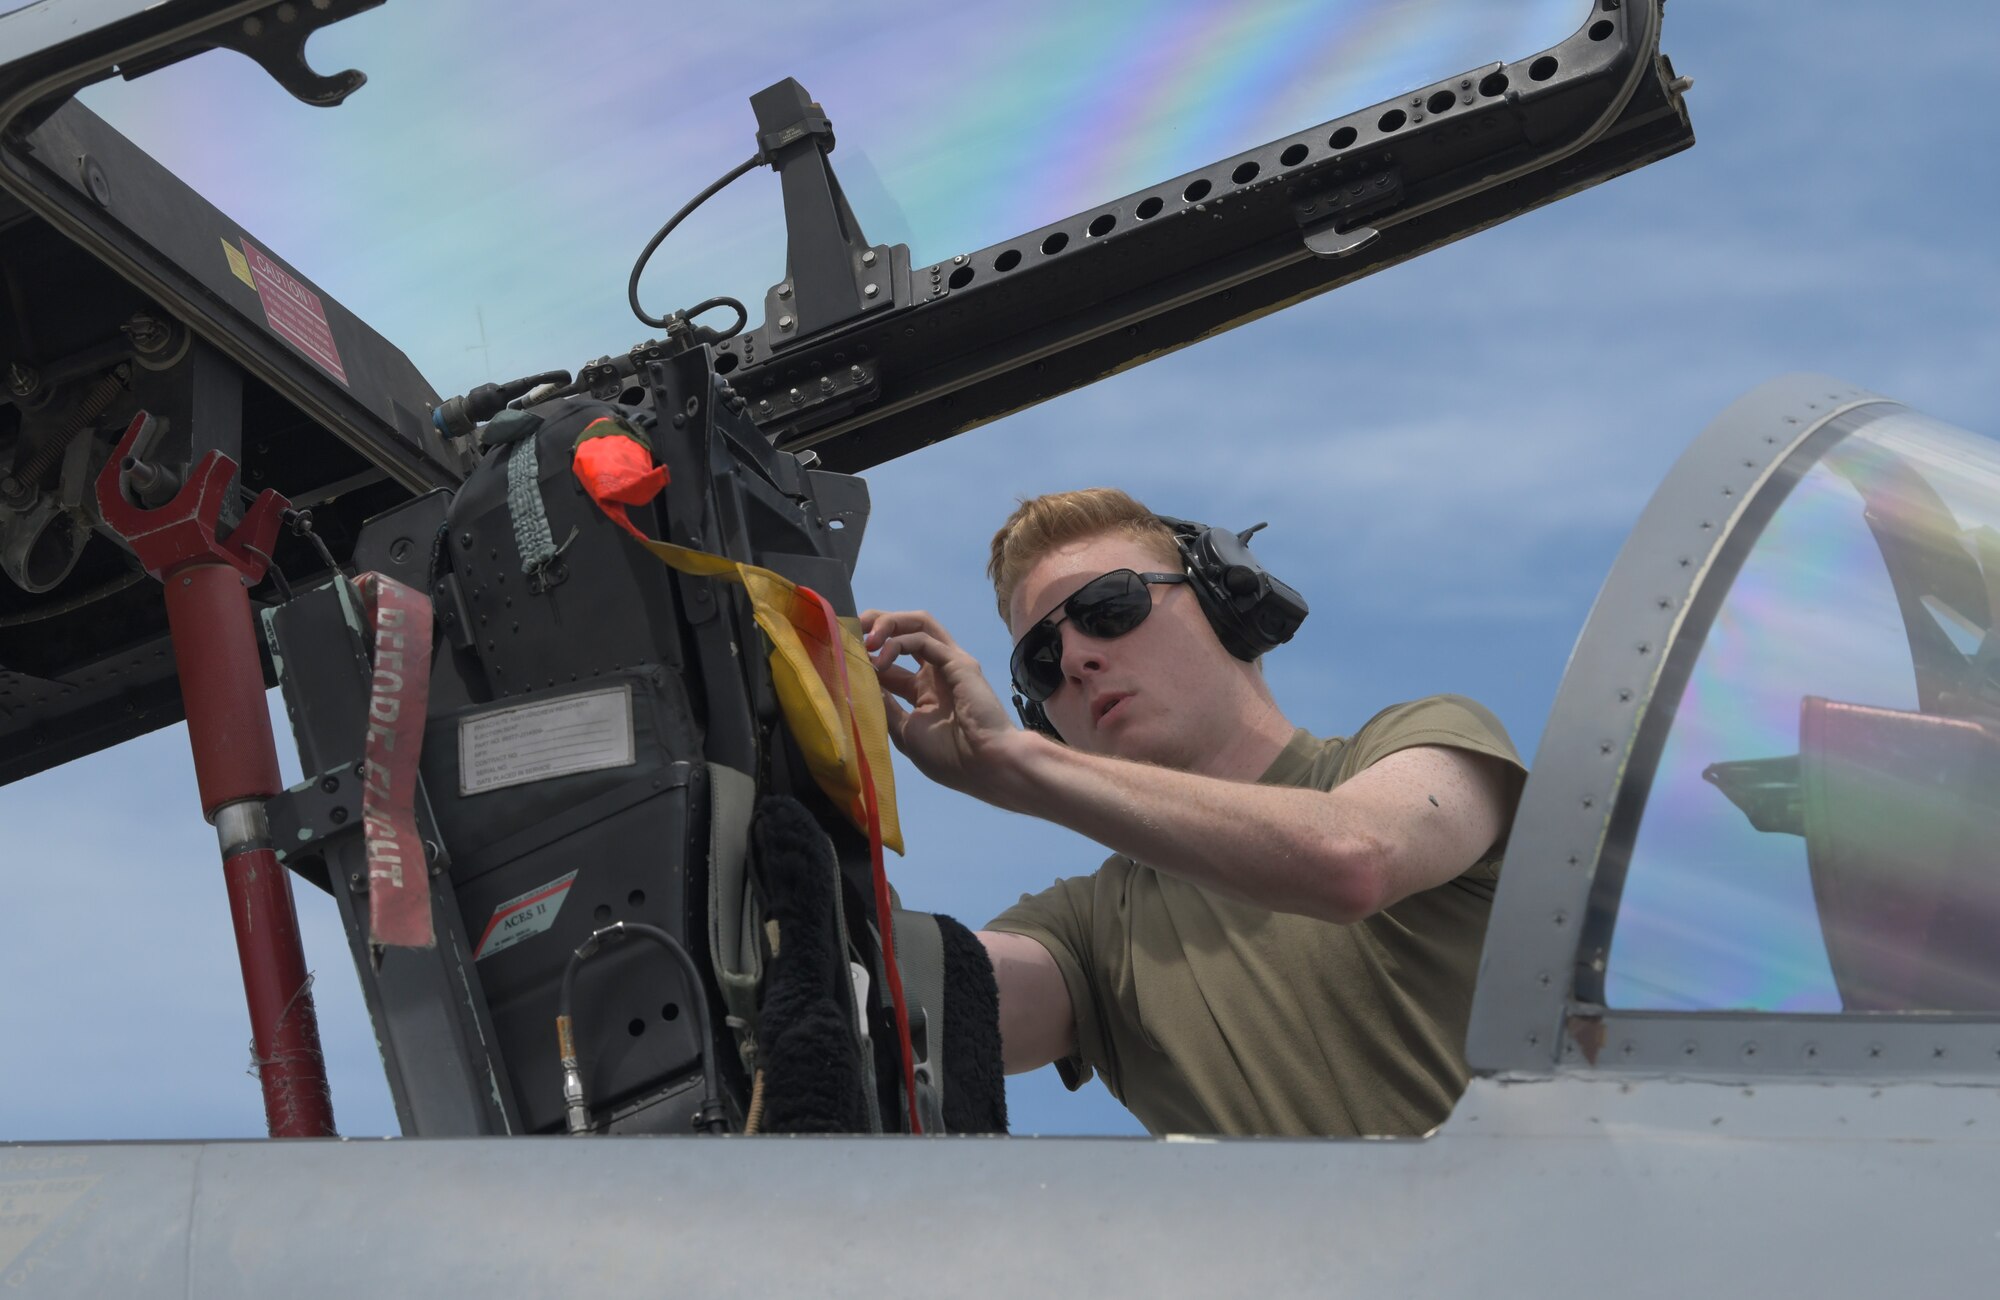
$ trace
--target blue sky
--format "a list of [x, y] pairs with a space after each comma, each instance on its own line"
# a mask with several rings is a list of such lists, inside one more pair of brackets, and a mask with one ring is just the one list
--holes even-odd
[[[1693, 151], [1189, 350], [872, 471], [874, 511], [856, 588], [862, 603], [934, 610], [987, 665], [1004, 665], [1008, 646], [979, 573], [990, 530], [1022, 494], [1112, 482], [1165, 512], [1238, 526], [1268, 519], [1259, 554], [1313, 602], [1314, 616], [1266, 668], [1292, 719], [1321, 734], [1347, 734], [1386, 703], [1449, 690], [1487, 702], [1531, 756], [1576, 633], [1630, 523], [1677, 454], [1734, 396], [1785, 370], [1823, 370], [1979, 430], [2000, 414], [2000, 258], [1990, 238], [2000, 127], [1979, 106], [2000, 10], [1933, 3], [1675, 0], [1662, 44], [1693, 86]], [[908, 239], [925, 262], [986, 243], [1432, 78], [1549, 44], [1575, 26], [1584, 6], [1542, 5], [1497, 19], [1485, 3], [1322, 6], [1387, 25], [1339, 27], [1306, 6], [959, 6], [947, 16], [909, 0], [666, 33], [636, 5], [597, 7], [624, 32], [582, 63], [570, 7], [392, 2], [314, 40], [322, 66], [364, 66], [372, 84], [334, 113], [297, 107], [234, 55], [213, 54], [89, 100], [285, 258], [407, 351], [440, 391], [586, 360], [642, 337], [622, 305], [629, 261], [660, 219], [750, 150], [749, 92], [791, 73], [827, 106], [841, 134], [834, 158], [872, 239]], [[0, 961], [0, 1138], [205, 1137], [263, 1132], [213, 834], [200, 820], [183, 732], [177, 727], [0, 790], [13, 929]], [[905, 901], [979, 923], [1027, 891], [1093, 867], [1102, 853], [1073, 835], [933, 790], [899, 768], [909, 857], [891, 867]], [[669, 242], [645, 281], [653, 309], [731, 290], [756, 301], [782, 268], [774, 184], [753, 176]], [[299, 890], [341, 1130], [392, 1133], [395, 1123], [330, 900]], [[1045, 1072], [1013, 1081], [1017, 1132], [1137, 1132], [1098, 1084], [1072, 1098]], [[1353, 43], [1355, 60], [1298, 58], [1287, 24]]]

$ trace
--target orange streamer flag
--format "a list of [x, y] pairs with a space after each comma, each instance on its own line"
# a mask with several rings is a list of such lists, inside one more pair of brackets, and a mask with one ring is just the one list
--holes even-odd
[[748, 594], [756, 622], [772, 645], [769, 662], [781, 709], [817, 784], [861, 831], [870, 833], [870, 793], [882, 843], [901, 854], [903, 845], [896, 809], [884, 705], [855, 619], [834, 617], [822, 597], [765, 568], [648, 538], [630, 523], [625, 507], [647, 503], [669, 480], [667, 467], [655, 465], [645, 434], [620, 420], [605, 416], [586, 427], [577, 437], [573, 471], [600, 508], [660, 560], [680, 572], [738, 583]]
[[641, 433], [623, 422], [607, 417], [592, 422], [580, 433], [574, 448], [573, 470], [598, 506], [623, 528], [642, 541], [646, 540], [630, 522], [625, 509], [629, 505], [642, 505], [651, 500], [671, 479], [666, 466], [654, 464], [649, 443]]

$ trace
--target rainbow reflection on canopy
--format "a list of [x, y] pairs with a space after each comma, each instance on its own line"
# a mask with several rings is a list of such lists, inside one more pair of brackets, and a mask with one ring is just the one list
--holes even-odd
[[[458, 302], [479, 302], [496, 343], [518, 334], [548, 345], [552, 324], [575, 323], [579, 356], [602, 351], [605, 307], [591, 286], [619, 284], [644, 238], [682, 199], [754, 147], [746, 96], [788, 74], [822, 98], [840, 141], [832, 159], [862, 227], [874, 241], [908, 243], [918, 263], [968, 252], [1438, 79], [1560, 43], [1590, 17], [1591, 0], [1249, 0], [994, 0], [946, 9], [904, 0], [861, 0], [837, 6], [778, 0], [741, 15], [680, 15], [649, 0], [593, 0], [588, 25], [615, 42], [535, 39], [569, 14], [547, 0], [428, 0], [373, 9], [314, 35], [314, 55], [328, 66], [363, 66], [370, 83], [333, 114], [275, 100], [265, 74], [236, 56], [203, 58], [85, 91], [83, 101], [210, 200], [291, 257], [311, 249], [313, 272], [455, 392], [469, 346], [486, 347]], [[723, 192], [677, 233], [647, 283], [677, 303], [728, 292], [755, 304], [784, 272], [785, 231], [775, 177], [759, 171]], [[481, 32], [478, 58], [440, 57]], [[480, 268], [466, 288], [440, 281], [461, 266]], [[412, 149], [410, 124], [421, 122], [434, 148]], [[548, 181], [555, 162], [589, 191]], [[499, 358], [496, 375], [539, 364]]]
[[1684, 631], [1700, 642], [1649, 786], [1625, 878], [1605, 974], [1605, 1004], [1625, 1009], [1808, 1011], [1993, 1011], [2000, 1000], [2000, 811], [1991, 795], [2000, 779], [2000, 640], [1992, 633], [2000, 586], [2000, 444], [1898, 408], [1828, 444], [1806, 444], [1794, 456], [1809, 462], [1752, 544], [1711, 623]]

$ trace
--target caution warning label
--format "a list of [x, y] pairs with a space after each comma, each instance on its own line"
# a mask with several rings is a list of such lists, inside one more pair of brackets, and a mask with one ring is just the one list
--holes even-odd
[[265, 313], [267, 325], [344, 385], [349, 383], [334, 342], [321, 299], [244, 238], [241, 250]]
[[499, 905], [475, 946], [474, 957], [476, 962], [550, 929], [553, 925], [578, 873], [573, 870], [559, 878]]

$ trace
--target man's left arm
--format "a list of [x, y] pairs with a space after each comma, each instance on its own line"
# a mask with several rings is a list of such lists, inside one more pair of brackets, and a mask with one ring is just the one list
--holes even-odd
[[[886, 721], [895, 744], [932, 780], [1004, 808], [1062, 824], [1125, 856], [1214, 891], [1270, 908], [1345, 923], [1361, 920], [1411, 894], [1442, 884], [1473, 866], [1507, 826], [1513, 768], [1498, 758], [1444, 745], [1420, 745], [1391, 752], [1330, 791], [1261, 785], [1212, 777], [1076, 750], [1013, 725], [975, 660], [926, 612], [886, 615], [870, 610], [861, 619], [885, 694]], [[914, 672], [894, 664], [898, 654], [918, 660]]]
[[1055, 821], [1138, 861], [1213, 891], [1277, 910], [1343, 923], [1357, 922], [1415, 893], [1450, 881], [1482, 858], [1507, 827], [1515, 770], [1499, 758], [1442, 745], [1419, 745], [1389, 754], [1330, 791], [1242, 783], [1072, 750], [1029, 732], [1016, 732], [988, 774], [992, 783], [978, 794], [1003, 807]]

